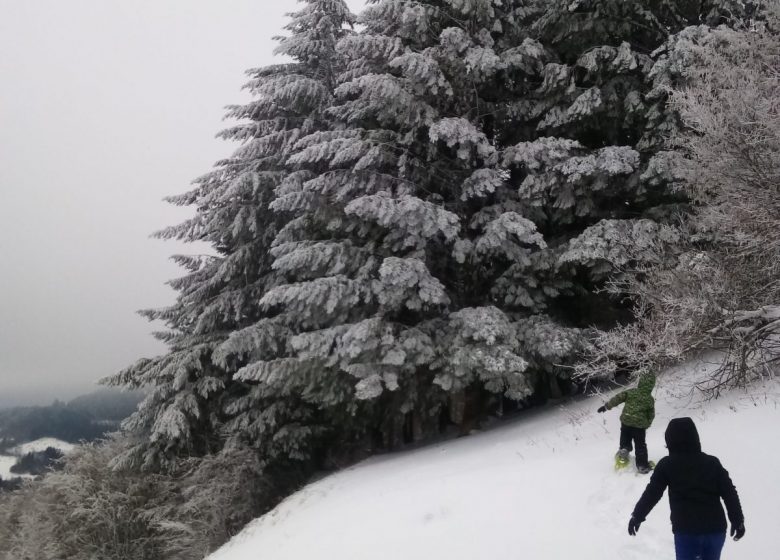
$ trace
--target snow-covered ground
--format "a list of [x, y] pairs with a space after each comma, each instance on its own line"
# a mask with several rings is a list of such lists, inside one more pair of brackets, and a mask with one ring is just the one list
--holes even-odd
[[[536, 410], [485, 433], [413, 451], [375, 458], [312, 484], [292, 496], [273, 511], [252, 523], [228, 544], [210, 556], [208, 560], [299, 560], [310, 557], [320, 560], [470, 560], [507, 558], [599, 560], [660, 560], [674, 557], [667, 497], [661, 500], [635, 537], [628, 536], [626, 528], [630, 514], [648, 479], [631, 468], [617, 474], [612, 468], [619, 435], [618, 409], [599, 415], [595, 411], [603, 399], [594, 396], [553, 409]], [[663, 434], [669, 418], [691, 415], [698, 425], [704, 451], [718, 456], [730, 472], [740, 494], [746, 518], [747, 535], [738, 543], [728, 540], [722, 558], [732, 560], [776, 557], [779, 544], [777, 525], [780, 514], [780, 450], [777, 444], [777, 428], [780, 424], [780, 381], [771, 381], [705, 403], [692, 396], [682, 369], [663, 375], [656, 390], [657, 419], [648, 433], [650, 456], [656, 460], [665, 454]], [[702, 361], [688, 366], [687, 378], [713, 367]]]
[[0, 478], [6, 480], [19, 477], [28, 479], [29, 475], [13, 474], [10, 469], [18, 460], [22, 456], [28, 453], [43, 451], [50, 447], [56, 448], [66, 454], [73, 449], [75, 445], [64, 441], [52, 438], [42, 438], [37, 440], [19, 445], [9, 450], [13, 455], [0, 455]]
[[10, 472], [11, 467], [16, 463], [18, 457], [5, 455], [0, 455], [0, 479], [7, 480], [14, 477], [19, 476], [14, 474]]
[[75, 447], [75, 445], [55, 438], [43, 438], [30, 442], [24, 443], [15, 447], [11, 451], [16, 455], [21, 456], [33, 452], [40, 452], [45, 450], [50, 447], [57, 449], [67, 454], [69, 452]]

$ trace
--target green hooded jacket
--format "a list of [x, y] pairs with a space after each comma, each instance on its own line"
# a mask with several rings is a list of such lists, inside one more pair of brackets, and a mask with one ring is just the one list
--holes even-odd
[[650, 373], [645, 373], [640, 376], [638, 384], [636, 388], [627, 390], [618, 394], [608, 401], [605, 406], [608, 410], [617, 406], [625, 402], [620, 419], [623, 424], [627, 426], [641, 429], [645, 429], [649, 428], [653, 421], [655, 414], [654, 400], [652, 393], [656, 379], [654, 374]]

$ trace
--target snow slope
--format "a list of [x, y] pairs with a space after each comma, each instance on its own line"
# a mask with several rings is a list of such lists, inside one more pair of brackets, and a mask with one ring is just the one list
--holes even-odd
[[[228, 544], [210, 556], [208, 560], [299, 560], [310, 557], [320, 560], [470, 560], [512, 558], [598, 560], [656, 560], [674, 557], [667, 497], [661, 500], [634, 538], [626, 535], [629, 516], [648, 479], [631, 468], [617, 474], [612, 468], [619, 435], [618, 410], [596, 414], [601, 398], [588, 398], [553, 409], [533, 411], [488, 432], [419, 450], [378, 457], [309, 485], [262, 518], [254, 521]], [[747, 536], [738, 543], [728, 540], [722, 558], [732, 560], [775, 557], [780, 541], [776, 527], [780, 514], [780, 450], [777, 445], [777, 428], [780, 424], [780, 381], [767, 381], [746, 391], [735, 391], [715, 401], [702, 402], [690, 392], [690, 377], [714, 367], [702, 361], [663, 375], [656, 390], [657, 419], [647, 435], [651, 459], [665, 455], [663, 432], [670, 418], [691, 415], [699, 427], [704, 451], [719, 457], [737, 486], [746, 516]]]
[[19, 458], [28, 453], [45, 451], [47, 448], [52, 447], [61, 451], [66, 454], [74, 449], [75, 445], [64, 441], [53, 438], [42, 438], [37, 440], [19, 445], [9, 450], [14, 455], [0, 455], [0, 478], [7, 480], [14, 478], [32, 478], [27, 474], [15, 474], [10, 471], [11, 467], [17, 462]]
[[7, 480], [19, 476], [14, 474], [10, 472], [11, 467], [17, 462], [17, 457], [13, 456], [4, 455], [0, 455], [0, 479]]
[[37, 440], [19, 445], [10, 450], [16, 455], [21, 456], [33, 452], [41, 452], [50, 447], [57, 449], [64, 453], [70, 452], [75, 446], [74, 444], [53, 438], [42, 438]]

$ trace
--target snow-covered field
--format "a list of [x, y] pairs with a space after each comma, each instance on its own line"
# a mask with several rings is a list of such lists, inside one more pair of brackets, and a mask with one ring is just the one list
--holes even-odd
[[0, 479], [7, 480], [18, 475], [12, 474], [10, 470], [12, 466], [16, 463], [18, 457], [5, 455], [0, 455]]
[[53, 447], [67, 454], [76, 446], [67, 442], [52, 438], [41, 438], [41, 439], [19, 445], [8, 451], [14, 455], [0, 455], [0, 478], [7, 480], [13, 478], [20, 477], [25, 478], [30, 475], [23, 475], [15, 474], [10, 471], [11, 467], [17, 462], [18, 458], [28, 453], [44, 451], [49, 447]]
[[[635, 537], [628, 536], [626, 528], [630, 514], [648, 479], [631, 469], [617, 473], [612, 469], [619, 433], [618, 409], [600, 415], [595, 412], [602, 400], [596, 396], [553, 409], [538, 410], [484, 433], [414, 451], [378, 457], [312, 484], [286, 500], [272, 512], [254, 522], [208, 560], [299, 560], [310, 557], [320, 560], [469, 560], [509, 558], [599, 560], [660, 560], [674, 557], [667, 498], [661, 500]], [[680, 369], [661, 377], [656, 392], [657, 419], [648, 433], [650, 456], [656, 460], [665, 454], [663, 434], [669, 418], [691, 415], [698, 425], [704, 451], [718, 456], [729, 471], [740, 494], [746, 518], [747, 535], [738, 543], [728, 540], [722, 558], [732, 560], [776, 557], [780, 542], [776, 525], [780, 516], [780, 450], [776, 444], [780, 415], [780, 381], [769, 381], [745, 391], [735, 391], [715, 401], [703, 402], [692, 395]], [[702, 361], [689, 366], [688, 377], [712, 367]]]
[[65, 453], [70, 452], [76, 445], [54, 438], [42, 438], [37, 440], [19, 445], [12, 449], [13, 454], [20, 456], [33, 452], [40, 452], [45, 450], [50, 447], [57, 449]]

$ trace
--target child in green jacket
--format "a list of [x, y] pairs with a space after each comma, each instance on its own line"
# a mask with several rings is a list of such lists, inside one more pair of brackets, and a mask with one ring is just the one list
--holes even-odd
[[620, 448], [617, 455], [617, 459], [622, 462], [626, 462], [632, 449], [632, 441], [636, 449], [636, 462], [637, 470], [641, 473], [648, 473], [651, 469], [648, 459], [648, 454], [646, 442], [646, 429], [650, 427], [655, 415], [654, 399], [652, 393], [655, 383], [655, 376], [650, 373], [645, 373], [640, 376], [637, 388], [624, 391], [615, 396], [597, 410], [600, 414], [624, 402], [624, 406], [621, 416]]

